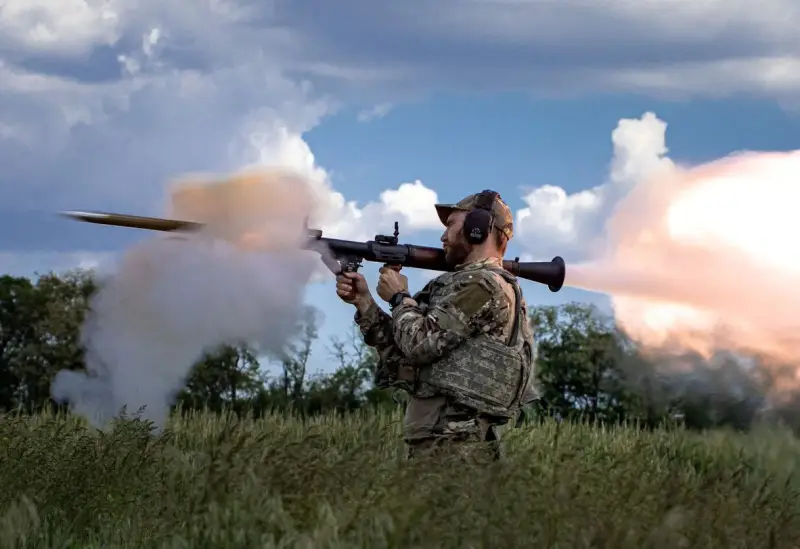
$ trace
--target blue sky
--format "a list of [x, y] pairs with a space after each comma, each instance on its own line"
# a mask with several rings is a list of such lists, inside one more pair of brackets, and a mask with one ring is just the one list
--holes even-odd
[[[664, 0], [657, 14], [648, 5], [611, 0], [600, 9], [579, 1], [541, 2], [483, 0], [337, 3], [335, 9], [319, 2], [222, 0], [202, 6], [193, 2], [111, 1], [102, 10], [75, 2], [75, 6], [16, 4], [0, 16], [0, 268], [20, 275], [111, 260], [141, 235], [129, 230], [76, 224], [52, 216], [59, 209], [95, 209], [157, 215], [164, 200], [164, 183], [174, 176], [193, 171], [230, 171], [253, 162], [287, 164], [306, 171], [326, 192], [352, 202], [364, 215], [357, 221], [333, 198], [326, 230], [342, 220], [355, 236], [391, 232], [394, 219], [401, 222], [401, 240], [435, 245], [440, 231], [425, 214], [430, 195], [416, 193], [404, 206], [382, 201], [382, 193], [416, 181], [445, 202], [488, 187], [500, 192], [515, 212], [529, 211], [508, 254], [530, 254], [544, 260], [558, 253], [569, 262], [587, 258], [586, 243], [597, 234], [617, 198], [660, 162], [701, 163], [740, 150], [793, 150], [799, 142], [800, 47], [795, 37], [800, 20], [795, 2], [774, 0], [753, 13], [753, 3], [697, 1], [687, 11], [682, 0]], [[331, 280], [309, 287], [308, 301], [324, 310], [323, 340], [348, 325], [353, 310], [337, 300]], [[530, 304], [583, 300], [605, 304], [604, 296], [568, 289], [555, 294], [528, 282], [523, 288]], [[314, 354], [312, 369], [328, 367], [323, 347]], [[413, 272], [410, 284], [421, 287], [426, 277]], [[365, 270], [374, 285], [375, 268]]]

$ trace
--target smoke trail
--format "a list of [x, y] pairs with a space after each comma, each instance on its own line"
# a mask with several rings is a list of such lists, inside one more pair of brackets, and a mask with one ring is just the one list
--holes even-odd
[[[677, 370], [699, 372], [699, 361], [709, 366], [716, 360], [729, 365], [731, 361], [765, 388], [774, 406], [790, 405], [800, 391], [800, 248], [795, 240], [800, 233], [800, 152], [738, 154], [699, 167], [667, 169], [652, 180], [639, 182], [619, 206], [607, 225], [607, 246], [600, 259], [568, 268], [568, 285], [610, 293], [618, 324], [639, 346], [641, 350], [673, 373]], [[728, 391], [742, 380], [728, 374]], [[731, 372], [730, 367], [717, 365], [717, 370]]]
[[101, 284], [99, 292], [92, 298], [90, 314], [81, 332], [86, 351], [86, 372], [59, 371], [52, 385], [52, 397], [58, 401], [68, 401], [74, 411], [87, 417], [95, 426], [103, 426], [125, 406], [132, 413], [145, 406], [143, 416], [161, 427], [176, 394], [180, 391], [192, 366], [206, 353], [225, 343], [251, 342], [265, 352], [280, 354], [301, 319], [304, 288], [319, 267], [319, 256], [299, 248], [307, 242], [303, 219], [316, 207], [307, 182], [291, 173], [274, 170], [240, 174], [216, 182], [197, 177], [179, 182], [172, 191], [168, 216], [207, 224], [200, 232], [154, 237], [126, 251], [115, 273]]

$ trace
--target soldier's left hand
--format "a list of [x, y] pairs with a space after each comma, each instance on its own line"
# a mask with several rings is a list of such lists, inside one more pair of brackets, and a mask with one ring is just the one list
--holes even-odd
[[380, 270], [380, 275], [377, 286], [377, 293], [384, 301], [389, 302], [394, 295], [399, 292], [408, 292], [408, 281], [406, 276], [401, 274], [396, 270], [389, 267], [382, 267]]

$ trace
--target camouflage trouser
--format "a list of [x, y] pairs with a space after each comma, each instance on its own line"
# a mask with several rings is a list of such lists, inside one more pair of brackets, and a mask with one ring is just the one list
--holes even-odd
[[406, 440], [406, 459], [425, 457], [442, 456], [454, 457], [475, 463], [490, 462], [500, 460], [503, 456], [503, 448], [500, 435], [501, 426], [491, 424], [482, 418], [476, 418], [471, 420], [459, 421], [448, 421], [442, 430], [431, 437], [411, 440]]

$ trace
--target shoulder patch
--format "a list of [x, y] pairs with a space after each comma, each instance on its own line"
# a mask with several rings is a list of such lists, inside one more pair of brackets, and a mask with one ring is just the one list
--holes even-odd
[[450, 305], [461, 313], [468, 319], [477, 313], [499, 294], [503, 293], [501, 286], [494, 278], [493, 273], [485, 271], [462, 272], [452, 282]]
[[450, 282], [461, 285], [469, 285], [477, 283], [487, 287], [488, 288], [501, 288], [497, 281], [500, 277], [494, 272], [484, 269], [477, 270], [459, 271], [452, 273], [453, 276]]

